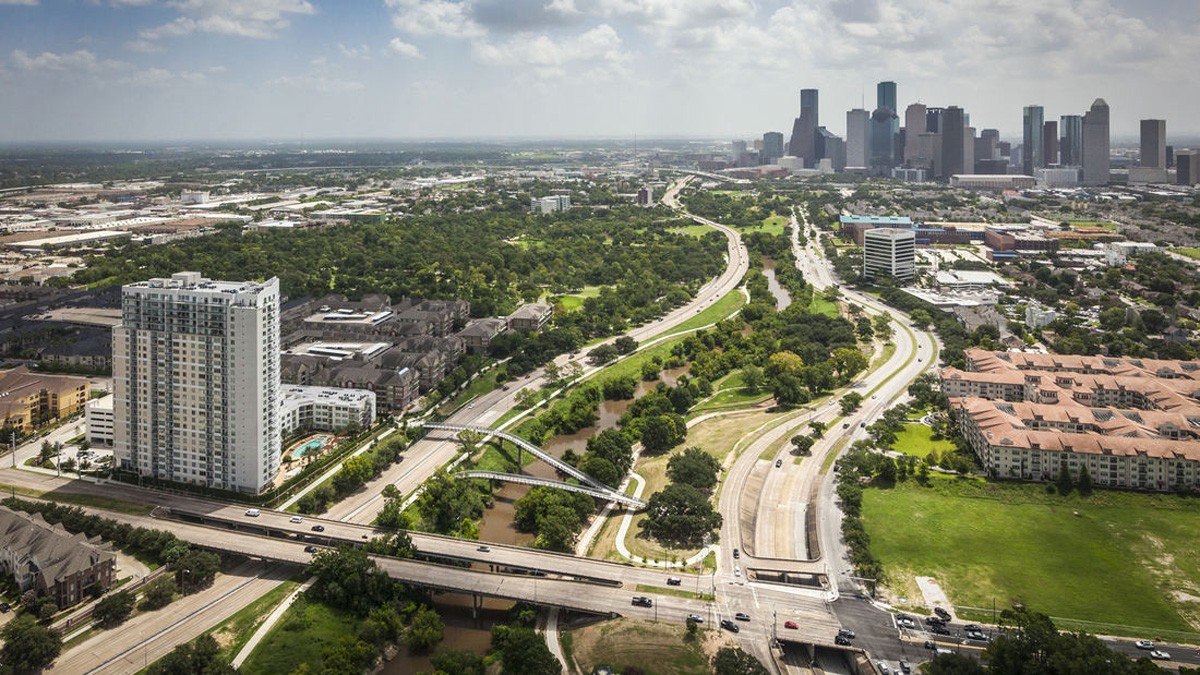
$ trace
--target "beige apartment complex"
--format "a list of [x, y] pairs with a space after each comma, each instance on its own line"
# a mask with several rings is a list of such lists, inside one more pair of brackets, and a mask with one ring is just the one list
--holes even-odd
[[1077, 480], [1084, 466], [1095, 485], [1158, 491], [1190, 489], [1200, 486], [1200, 362], [1111, 357], [998, 352], [970, 349], [966, 351], [967, 370], [947, 368], [941, 372], [941, 386], [962, 432], [985, 467], [996, 477], [1032, 480], [1055, 480], [1064, 459], [1073, 478]]

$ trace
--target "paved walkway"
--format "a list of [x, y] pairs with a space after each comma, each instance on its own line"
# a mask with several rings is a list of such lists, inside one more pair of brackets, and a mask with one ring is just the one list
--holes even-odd
[[284, 601], [279, 604], [259, 627], [231, 662], [232, 668], [239, 669], [261, 641], [281, 618], [299, 596], [315, 583], [318, 577], [314, 576], [308, 579], [293, 591]]
[[[627, 559], [639, 564], [661, 568], [682, 568], [699, 563], [710, 553], [717, 550], [718, 546], [714, 544], [704, 547], [696, 554], [681, 562], [661, 561], [652, 561], [631, 553], [626, 546], [625, 539], [635, 514], [633, 510], [626, 510], [619, 528], [616, 539], [616, 546], [619, 554]], [[634, 494], [635, 498], [640, 498], [646, 483], [645, 478], [632, 471], [628, 477], [637, 483]]]

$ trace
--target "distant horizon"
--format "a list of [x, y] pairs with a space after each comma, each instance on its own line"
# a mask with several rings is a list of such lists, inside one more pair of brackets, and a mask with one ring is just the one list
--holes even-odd
[[1200, 61], [1200, 3], [1117, 0], [1042, 0], [1016, 10], [998, 0], [970, 0], [930, 9], [924, 0], [375, 0], [348, 3], [329, 0], [92, 0], [82, 1], [0, 0], [0, 143], [129, 143], [258, 141], [263, 139], [524, 140], [622, 138], [754, 139], [771, 130], [789, 135], [805, 87], [820, 91], [820, 119], [830, 131], [845, 138], [845, 110], [874, 107], [877, 82], [896, 81], [899, 113], [911, 102], [964, 108], [976, 129], [997, 128], [1006, 139], [1020, 136], [1023, 105], [1043, 105], [1047, 120], [1084, 112], [1097, 97], [1110, 103], [1114, 138], [1136, 137], [1140, 119], [1166, 119], [1169, 137], [1200, 137], [1195, 115], [1200, 106], [1200, 73], [1184, 65]]

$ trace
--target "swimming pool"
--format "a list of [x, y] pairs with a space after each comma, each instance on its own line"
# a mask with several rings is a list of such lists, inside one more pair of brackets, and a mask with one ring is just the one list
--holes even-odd
[[324, 447], [331, 438], [328, 436], [319, 436], [308, 441], [291, 449], [291, 454], [293, 459], [299, 459], [309, 452], [318, 451]]

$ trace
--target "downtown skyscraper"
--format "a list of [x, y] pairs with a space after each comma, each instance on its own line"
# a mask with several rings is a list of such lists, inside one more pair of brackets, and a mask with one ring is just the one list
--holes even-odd
[[281, 434], [279, 283], [275, 277], [263, 283], [212, 281], [193, 271], [122, 286], [122, 320], [113, 330], [114, 424], [114, 451], [117, 468], [153, 478], [258, 494], [269, 487], [279, 470]]
[[1023, 113], [1022, 174], [1033, 176], [1036, 169], [1046, 167], [1044, 153], [1045, 149], [1044, 138], [1044, 108], [1039, 105], [1024, 106]]
[[1110, 158], [1110, 110], [1103, 98], [1097, 98], [1082, 119], [1082, 168], [1081, 183], [1085, 185], [1106, 185], [1109, 180]]

